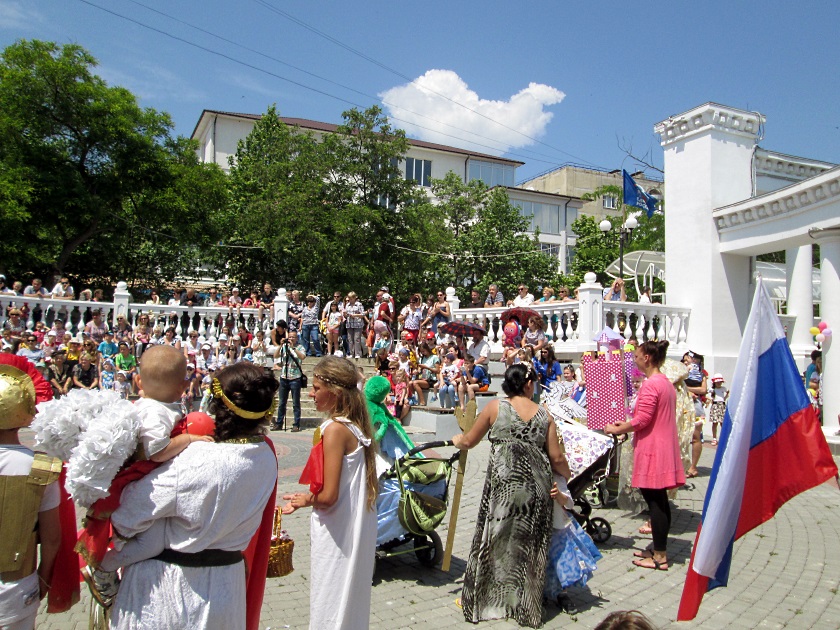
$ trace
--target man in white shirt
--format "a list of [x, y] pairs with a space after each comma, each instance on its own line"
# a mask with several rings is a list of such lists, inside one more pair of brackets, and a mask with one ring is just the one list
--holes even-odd
[[468, 354], [474, 358], [477, 365], [487, 366], [489, 362], [490, 350], [489, 344], [484, 337], [484, 333], [478, 330], [474, 330], [472, 334], [473, 341], [467, 351]]
[[518, 287], [518, 294], [514, 299], [508, 302], [508, 306], [521, 307], [530, 306], [534, 301], [534, 295], [528, 292], [528, 287], [521, 283]]
[[66, 276], [62, 276], [60, 280], [53, 289], [51, 294], [52, 298], [70, 300], [74, 299], [75, 295], [73, 287], [70, 284], [69, 280]]

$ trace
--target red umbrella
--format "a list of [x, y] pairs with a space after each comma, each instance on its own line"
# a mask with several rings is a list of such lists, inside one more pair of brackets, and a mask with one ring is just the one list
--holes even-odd
[[536, 317], [542, 320], [542, 316], [535, 310], [527, 307], [513, 307], [501, 313], [500, 317], [503, 325], [508, 323], [506, 322], [515, 317], [523, 328], [526, 327], [528, 322], [531, 317]]
[[454, 320], [438, 326], [438, 331], [445, 334], [469, 336], [475, 331], [479, 331], [483, 334], [486, 334], [486, 330], [481, 326], [475, 323], [465, 320]]

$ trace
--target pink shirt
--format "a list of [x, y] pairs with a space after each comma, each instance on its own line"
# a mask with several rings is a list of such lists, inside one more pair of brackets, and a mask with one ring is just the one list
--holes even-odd
[[685, 475], [680, 453], [676, 420], [676, 393], [674, 387], [665, 375], [655, 374], [644, 382], [638, 394], [634, 416], [631, 422], [635, 430], [634, 443], [634, 463], [632, 486], [637, 488], [664, 489], [680, 486], [685, 483]]

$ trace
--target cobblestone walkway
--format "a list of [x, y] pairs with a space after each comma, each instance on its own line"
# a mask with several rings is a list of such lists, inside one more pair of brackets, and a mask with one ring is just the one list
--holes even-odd
[[[632, 566], [632, 548], [646, 546], [650, 540], [636, 533], [643, 518], [628, 518], [616, 509], [595, 511], [611, 522], [614, 536], [601, 548], [604, 556], [587, 588], [570, 591], [581, 610], [573, 619], [551, 606], [545, 609], [544, 628], [592, 628], [611, 611], [636, 609], [645, 613], [661, 628], [753, 628], [840, 629], [840, 491], [829, 483], [794, 498], [771, 521], [736, 542], [729, 587], [707, 593], [696, 621], [676, 625], [675, 618], [715, 450], [706, 447], [701, 460], [700, 476], [678, 494], [669, 550], [671, 570], [660, 573]], [[375, 576], [370, 627], [376, 629], [437, 629], [466, 625], [453, 600], [459, 596], [485, 472], [489, 446], [486, 441], [469, 453], [451, 570], [447, 573], [422, 567], [412, 553], [379, 561]], [[262, 614], [262, 628], [304, 628], [308, 627], [309, 511], [301, 511], [284, 519], [284, 526], [295, 539], [294, 572], [286, 578], [269, 579]], [[279, 494], [301, 489], [296, 482], [311, 445], [311, 430], [295, 434], [272, 433], [280, 458]], [[87, 629], [89, 597], [84, 592], [81, 603], [62, 615], [39, 615], [39, 628], [53, 630]], [[478, 627], [511, 628], [519, 626], [505, 621], [484, 622]], [[449, 524], [445, 523], [438, 530], [445, 542]]]

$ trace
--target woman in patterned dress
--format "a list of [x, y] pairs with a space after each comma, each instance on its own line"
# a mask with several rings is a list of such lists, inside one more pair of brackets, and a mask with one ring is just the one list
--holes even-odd
[[453, 444], [460, 449], [473, 448], [488, 432], [492, 447], [472, 545], [469, 556], [461, 599], [465, 620], [475, 623], [487, 619], [513, 618], [522, 626], [539, 627], [542, 622], [542, 594], [546, 574], [547, 552], [552, 530], [552, 507], [550, 493], [553, 482], [552, 471], [568, 475], [568, 467], [557, 437], [555, 425], [547, 411], [531, 401], [538, 378], [531, 362], [523, 362], [507, 368], [502, 388], [508, 399], [492, 401], [481, 413], [470, 432], [453, 437]]

